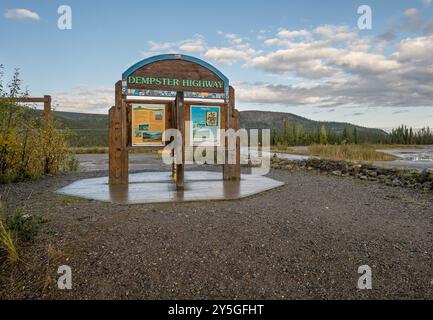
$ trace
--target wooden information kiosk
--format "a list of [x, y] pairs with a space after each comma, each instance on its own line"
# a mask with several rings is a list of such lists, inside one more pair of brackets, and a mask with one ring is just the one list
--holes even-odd
[[[204, 145], [214, 148], [215, 152], [220, 152], [224, 155], [223, 180], [240, 180], [240, 139], [237, 135], [235, 145], [228, 143], [228, 137], [219, 130], [233, 129], [237, 132], [240, 128], [239, 112], [235, 108], [235, 91], [229, 84], [229, 79], [213, 66], [197, 58], [178, 54], [171, 54], [151, 57], [136, 64], [123, 73], [122, 80], [115, 84], [115, 106], [109, 110], [109, 184], [128, 184], [128, 151], [133, 150], [163, 150], [170, 141], [165, 141], [165, 130], [176, 129], [180, 132], [183, 141], [180, 152], [183, 160], [185, 159], [185, 150], [191, 150]], [[184, 189], [184, 179], [185, 161], [173, 165], [173, 175], [177, 190]], [[236, 153], [236, 162], [228, 161], [230, 151]]]

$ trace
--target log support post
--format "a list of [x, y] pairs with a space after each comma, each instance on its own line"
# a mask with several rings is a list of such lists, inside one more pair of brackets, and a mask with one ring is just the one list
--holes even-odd
[[122, 96], [122, 83], [120, 81], [116, 83], [115, 90], [115, 106], [109, 110], [109, 184], [128, 184], [128, 161], [129, 159], [127, 147], [127, 116], [126, 103]]
[[[241, 180], [240, 169], [240, 138], [237, 134], [236, 141], [235, 150], [228, 149], [231, 147], [228, 141], [228, 137], [226, 136], [224, 141], [225, 145], [225, 161], [223, 167], [223, 179], [228, 181], [231, 180]], [[235, 108], [235, 92], [234, 88], [230, 86], [229, 89], [229, 100], [226, 106], [226, 126], [227, 130], [232, 129], [237, 133], [240, 128], [240, 117], [239, 113]], [[229, 164], [229, 152], [236, 152], [236, 164]]]
[[184, 189], [184, 185], [185, 173], [184, 175], [185, 167], [184, 163], [185, 161], [185, 131], [184, 108], [184, 92], [177, 92], [175, 104], [176, 114], [176, 128], [180, 131], [182, 138], [182, 145], [180, 150], [181, 154], [182, 164], [176, 164], [175, 174], [176, 176], [176, 190], [180, 191]]

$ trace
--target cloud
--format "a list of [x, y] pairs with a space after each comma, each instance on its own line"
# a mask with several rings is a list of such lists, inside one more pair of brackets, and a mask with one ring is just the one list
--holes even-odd
[[53, 95], [55, 99], [54, 102], [55, 109], [59, 111], [79, 112], [88, 113], [107, 113], [110, 107], [114, 105], [114, 87], [99, 87], [77, 86], [70, 91], [66, 92], [58, 92]]
[[204, 57], [222, 64], [226, 64], [231, 65], [237, 62], [242, 61], [244, 62], [250, 60], [255, 52], [253, 49], [241, 50], [236, 49], [227, 47], [219, 48], [216, 47], [208, 49], [204, 56]]
[[40, 16], [36, 12], [25, 9], [20, 8], [18, 9], [9, 9], [5, 12], [4, 16], [9, 19], [20, 20], [20, 21], [27, 20], [38, 21], [40, 20]]
[[[273, 104], [285, 106], [309, 106], [324, 107], [334, 110], [338, 107], [391, 107], [408, 109], [412, 107], [433, 107], [433, 35], [407, 35], [402, 39], [397, 31], [390, 30], [378, 36], [364, 36], [348, 26], [340, 25], [321, 25], [297, 30], [281, 28], [272, 34], [266, 30], [257, 34], [263, 36], [259, 44], [252, 44], [248, 38], [232, 33], [218, 32], [225, 42], [220, 46], [209, 46], [204, 38], [197, 35], [188, 40], [162, 43], [149, 42], [150, 49], [166, 49], [196, 52], [203, 58], [218, 64], [237, 65], [262, 73], [263, 79], [280, 79], [276, 81], [271, 80], [261, 83], [241, 83], [236, 85], [238, 99], [243, 103]], [[421, 16], [417, 9], [408, 9], [401, 17], [414, 20]]]
[[391, 113], [394, 115], [400, 114], [404, 113], [407, 113], [411, 111], [408, 110], [397, 110]]
[[174, 47], [174, 43], [169, 42], [159, 43], [152, 41], [148, 41], [148, 50], [151, 52], [156, 52], [171, 51]]
[[182, 51], [189, 53], [196, 53], [200, 54], [206, 51], [206, 47], [207, 47], [204, 37], [200, 35], [196, 35], [193, 39], [186, 40], [180, 43], [178, 48]]
[[395, 54], [395, 57], [400, 61], [425, 61], [433, 63], [433, 54], [432, 56], [433, 48], [433, 36], [428, 36], [424, 37], [408, 38], [401, 41], [399, 45], [398, 50]]
[[419, 12], [416, 8], [411, 8], [404, 11], [404, 19], [402, 25], [402, 30], [411, 33], [416, 33], [421, 31], [424, 23], [423, 19]]
[[433, 1], [433, 0], [423, 0], [423, 3], [424, 7], [430, 7], [432, 5]]
[[157, 53], [165, 53], [170, 52], [179, 51], [187, 53], [192, 53], [201, 54], [205, 52], [207, 48], [207, 45], [205, 39], [202, 35], [196, 34], [192, 38], [180, 41], [172, 42], [162, 42], [148, 41], [148, 50], [144, 55], [151, 55]]
[[319, 35], [322, 39], [327, 40], [333, 42], [344, 42], [352, 40], [356, 38], [357, 34], [355, 31], [353, 31], [347, 26], [322, 25], [322, 26], [317, 27], [314, 31], [315, 34]]
[[296, 38], [308, 37], [311, 36], [311, 32], [305, 29], [299, 30], [291, 30], [283, 29], [277, 33], [277, 35], [278, 37], [291, 39]]
[[361, 107], [402, 107], [406, 108], [415, 107], [433, 107], [433, 40], [433, 36], [422, 36], [403, 39], [398, 43], [394, 51], [386, 55], [371, 52], [369, 40], [358, 38], [349, 42], [344, 46], [335, 46], [330, 43], [312, 39], [300, 42], [288, 44], [288, 49], [279, 49], [259, 55], [252, 59], [250, 66], [267, 73], [285, 76], [293, 83], [289, 85], [279, 85], [267, 83], [253, 84], [243, 83], [238, 85], [238, 97], [240, 101], [248, 103], [261, 103], [291, 106], [307, 105], [332, 108], [352, 106]]

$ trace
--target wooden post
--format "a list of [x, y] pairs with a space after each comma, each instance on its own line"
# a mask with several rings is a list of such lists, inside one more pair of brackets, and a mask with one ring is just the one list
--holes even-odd
[[[237, 136], [236, 141], [236, 164], [232, 166], [234, 171], [233, 175], [233, 179], [231, 180], [237, 180], [237, 181], [241, 180], [241, 167], [240, 160], [241, 162], [240, 155], [240, 147], [241, 143], [240, 140], [240, 136]], [[240, 112], [234, 108], [233, 113], [233, 118], [232, 116], [233, 124], [233, 128], [237, 133], [240, 129]]]
[[[240, 137], [236, 137], [236, 164], [228, 164], [228, 158], [229, 152], [234, 150], [229, 150], [228, 138], [225, 138], [225, 162], [223, 166], [223, 180], [240, 180]], [[230, 86], [229, 89], [229, 101], [227, 105], [226, 118], [226, 126], [227, 130], [232, 128], [236, 133], [240, 128], [240, 121], [239, 112], [235, 108], [235, 92], [234, 88]]]
[[182, 163], [176, 165], [176, 190], [184, 190], [184, 173], [185, 165], [184, 167], [185, 156], [184, 151], [185, 153], [185, 131], [184, 108], [184, 92], [177, 92], [176, 99], [176, 127], [181, 133], [182, 139], [182, 143], [181, 154]]
[[44, 98], [44, 112], [45, 126], [48, 127], [51, 116], [51, 110], [52, 112], [51, 104], [51, 100], [52, 102], [51, 96], [47, 95], [45, 95]]
[[127, 141], [128, 137], [127, 132], [127, 115], [126, 104], [122, 96], [122, 82], [118, 81], [115, 86], [115, 107], [112, 107], [109, 112], [109, 184], [128, 184], [128, 158]]

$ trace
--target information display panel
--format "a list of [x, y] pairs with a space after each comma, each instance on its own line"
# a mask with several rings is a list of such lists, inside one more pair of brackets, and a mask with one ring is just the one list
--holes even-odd
[[163, 135], [165, 130], [165, 105], [149, 104], [132, 104], [132, 146], [164, 146], [165, 144]]
[[199, 146], [197, 145], [208, 146], [220, 146], [221, 112], [221, 107], [217, 106], [198, 106], [192, 105], [190, 112], [190, 140], [193, 146]]

